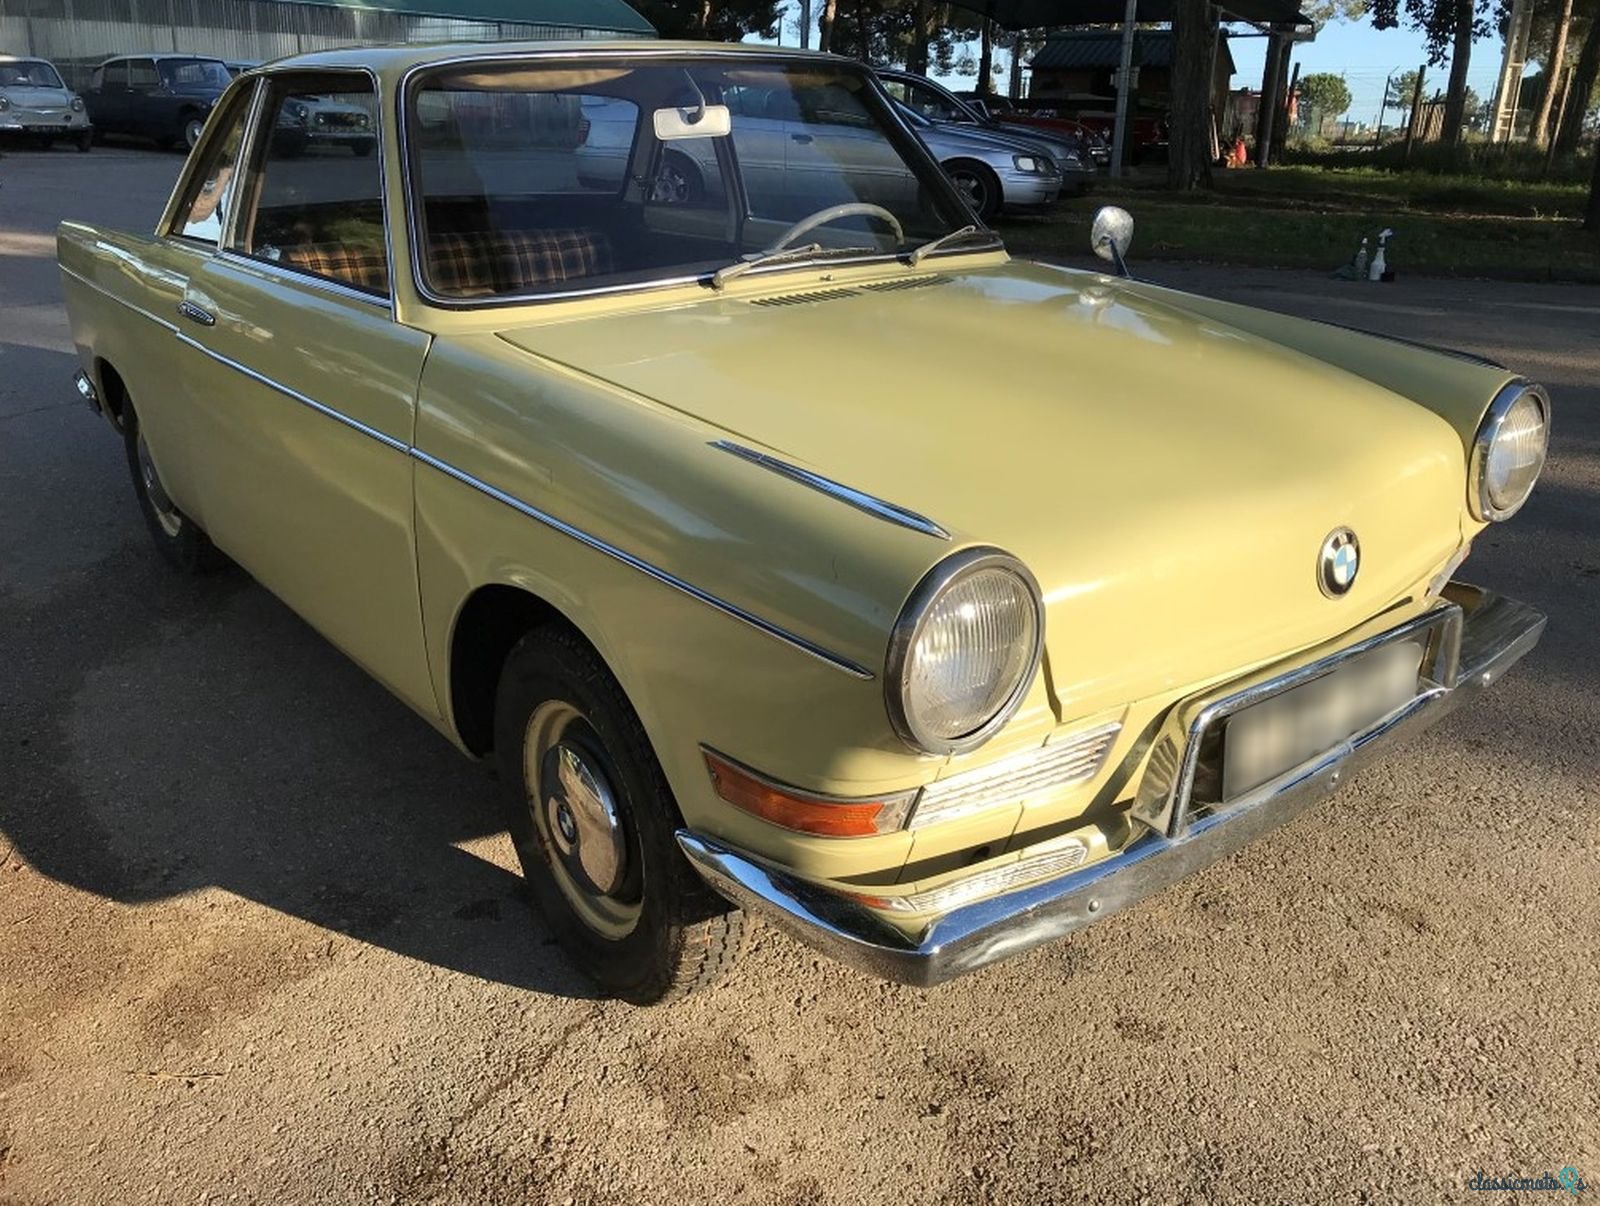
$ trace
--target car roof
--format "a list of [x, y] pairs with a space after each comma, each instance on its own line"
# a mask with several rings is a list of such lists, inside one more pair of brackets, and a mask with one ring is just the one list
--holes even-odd
[[50, 63], [49, 59], [41, 55], [22, 55], [5, 52], [0, 52], [0, 62], [43, 62]]
[[406, 43], [352, 47], [310, 52], [276, 60], [257, 70], [276, 71], [302, 69], [367, 68], [381, 75], [399, 75], [415, 67], [464, 61], [514, 58], [651, 56], [674, 57], [757, 57], [800, 62], [824, 61], [836, 65], [861, 65], [843, 56], [754, 44], [655, 39], [591, 39], [536, 41]]
[[225, 60], [212, 55], [177, 52], [127, 52], [107, 57], [102, 61], [101, 66], [113, 62], [132, 59], [151, 60], [162, 60], [211, 61], [226, 64]]

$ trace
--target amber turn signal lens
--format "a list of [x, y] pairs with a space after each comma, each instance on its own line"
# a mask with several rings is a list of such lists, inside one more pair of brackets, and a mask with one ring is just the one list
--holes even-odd
[[810, 796], [770, 781], [708, 750], [703, 752], [714, 787], [719, 797], [746, 812], [783, 827], [800, 832], [833, 837], [862, 837], [894, 831], [903, 826], [916, 795], [915, 791], [865, 799], [839, 799]]

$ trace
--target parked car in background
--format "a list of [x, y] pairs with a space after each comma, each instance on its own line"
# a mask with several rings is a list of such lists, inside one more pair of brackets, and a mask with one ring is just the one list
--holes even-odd
[[350, 103], [333, 96], [321, 95], [303, 95], [278, 110], [275, 128], [277, 146], [291, 154], [302, 154], [319, 149], [346, 149], [358, 156], [372, 155], [375, 144], [375, 116], [370, 106]]
[[1033, 124], [1011, 121], [984, 108], [981, 103], [967, 100], [927, 77], [894, 68], [877, 68], [875, 73], [891, 95], [934, 123], [974, 127], [1026, 137], [1041, 143], [1058, 162], [1065, 162], [1069, 153], [1074, 154], [1087, 166], [1102, 167], [1109, 162], [1109, 151], [1097, 134], [1085, 127], [1065, 125], [1047, 129]]
[[[993, 114], [1003, 120], [1045, 130], [1064, 131], [1072, 130], [1085, 131], [1099, 141], [1103, 163], [1108, 164], [1115, 125], [1115, 110], [1106, 107], [1104, 98], [1087, 98], [1080, 102], [1068, 100], [1014, 100], [996, 96], [980, 97], [974, 92], [963, 92], [961, 96], [983, 112]], [[1131, 162], [1138, 163], [1147, 157], [1165, 154], [1168, 143], [1168, 123], [1163, 115], [1136, 112], [1131, 119], [1132, 142], [1128, 152]]]
[[[1091, 236], [1119, 273], [1019, 262], [985, 229], [864, 67], [840, 57], [744, 45], [593, 41], [348, 48], [280, 60], [234, 82], [150, 233], [62, 222], [57, 251], [83, 398], [121, 439], [137, 505], [161, 557], [188, 572], [228, 555], [463, 750], [496, 761], [513, 845], [549, 931], [608, 993], [652, 1003], [709, 982], [737, 955], [747, 910], [859, 969], [922, 985], [951, 978], [1107, 918], [1301, 814], [1380, 751], [1490, 687], [1541, 637], [1538, 611], [1455, 579], [1475, 540], [1500, 541], [1543, 469], [1551, 411], [1545, 390], [1498, 364], [1145, 284], [1122, 275], [1133, 219], [1103, 210]], [[365, 108], [380, 96], [380, 156], [287, 159], [272, 143], [277, 110], [311, 95]], [[580, 121], [633, 116], [618, 165], [601, 173]], [[652, 185], [668, 155], [700, 174], [693, 197], [662, 197]], [[1404, 880], [1407, 851], [1382, 859], [1373, 874]], [[1136, 948], [1151, 926], [1136, 916], [1114, 940]], [[1337, 841], [1312, 833], [1317, 858], [1339, 858]]]
[[191, 149], [196, 143], [212, 108], [233, 77], [223, 60], [177, 53], [112, 57], [95, 69], [83, 96], [97, 133], [125, 135], [148, 139], [165, 148], [180, 144]]
[[42, 58], [0, 54], [0, 133], [21, 135], [47, 147], [58, 139], [71, 140], [81, 152], [89, 150], [93, 140], [93, 131], [84, 100], [68, 88], [54, 65]]
[[[822, 89], [799, 86], [792, 91], [742, 87], [729, 90], [730, 119], [746, 147], [743, 158], [752, 186], [763, 194], [779, 195], [827, 167], [860, 176], [861, 195], [871, 195], [882, 167], [866, 156], [849, 153], [871, 145]], [[1028, 210], [1048, 206], [1063, 193], [1063, 168], [1037, 142], [993, 132], [932, 123], [897, 103], [896, 112], [924, 141], [977, 215], [987, 223], [1003, 209]], [[638, 115], [633, 104], [601, 97], [581, 98], [577, 154], [578, 180], [586, 186], [619, 184], [634, 141]], [[651, 185], [653, 195], [664, 203], [701, 203], [718, 178], [714, 143], [701, 139], [693, 149], [669, 147], [661, 158]], [[829, 126], [840, 155], [830, 164], [806, 128], [808, 120]], [[1092, 176], [1074, 156], [1070, 165], [1072, 192], [1084, 189]]]

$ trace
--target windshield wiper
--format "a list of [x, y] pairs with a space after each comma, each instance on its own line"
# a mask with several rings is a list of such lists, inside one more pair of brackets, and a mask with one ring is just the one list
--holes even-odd
[[922, 260], [930, 254], [968, 238], [979, 236], [998, 242], [998, 235], [974, 225], [968, 225], [918, 245], [909, 252], [909, 262], [912, 267], [918, 266]]
[[875, 248], [862, 247], [824, 248], [820, 243], [811, 243], [804, 246], [757, 253], [717, 270], [712, 277], [712, 286], [719, 290], [725, 287], [726, 282], [754, 268], [788, 261], [846, 254], [858, 255], [864, 252], [876, 252]]

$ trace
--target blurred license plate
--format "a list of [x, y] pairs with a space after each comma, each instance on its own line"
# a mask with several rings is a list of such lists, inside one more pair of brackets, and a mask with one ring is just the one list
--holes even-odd
[[1413, 641], [1398, 641], [1375, 649], [1343, 667], [1309, 683], [1242, 710], [1227, 720], [1223, 741], [1223, 801], [1230, 800], [1335, 747], [1368, 728], [1416, 696], [1424, 645]]

